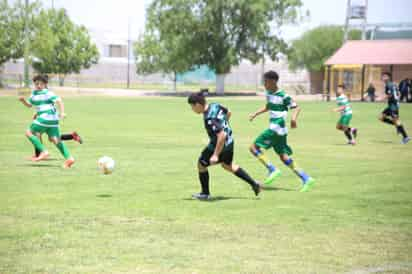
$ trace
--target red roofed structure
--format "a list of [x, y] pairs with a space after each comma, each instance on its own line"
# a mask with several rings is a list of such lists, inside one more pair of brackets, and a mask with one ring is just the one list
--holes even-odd
[[382, 72], [387, 71], [392, 73], [394, 82], [398, 82], [405, 78], [412, 78], [412, 39], [407, 40], [364, 40], [348, 41], [339, 49], [325, 62], [326, 68], [325, 74], [326, 84], [325, 90], [328, 100], [335, 89], [337, 85], [342, 83], [348, 87], [348, 93], [354, 97], [360, 96], [363, 99], [363, 92], [369, 83], [373, 83], [380, 94], [383, 90], [383, 85], [380, 80], [380, 76]]

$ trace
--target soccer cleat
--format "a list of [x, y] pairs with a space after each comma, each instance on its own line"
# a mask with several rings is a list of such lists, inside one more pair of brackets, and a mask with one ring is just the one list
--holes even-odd
[[406, 137], [402, 139], [401, 143], [403, 144], [407, 144], [411, 139], [410, 137]]
[[252, 188], [256, 196], [260, 195], [259, 194], [262, 190], [262, 185], [258, 182], [256, 182], [256, 184], [252, 186]]
[[309, 178], [304, 184], [300, 191], [301, 192], [306, 192], [310, 190], [313, 186], [315, 182], [315, 180], [313, 178], [309, 177]]
[[83, 143], [83, 141], [80, 135], [75, 131], [73, 133], [72, 131], [73, 140], [76, 141], [81, 144]]
[[49, 157], [49, 153], [46, 151], [43, 152], [42, 151], [38, 157], [31, 158], [33, 159], [31, 160], [35, 162], [47, 159]]
[[356, 145], [356, 141], [354, 140], [349, 141], [347, 144], [350, 145]]
[[201, 200], [209, 200], [211, 199], [211, 195], [210, 194], [198, 193], [196, 194], [192, 194], [192, 198], [194, 199]]
[[31, 156], [26, 157], [26, 159], [32, 161], [36, 161], [34, 160], [38, 157], [35, 155]]
[[356, 140], [357, 137], [357, 132], [358, 132], [357, 128], [353, 128], [352, 127], [351, 132]]
[[69, 168], [73, 165], [75, 161], [74, 158], [69, 158], [71, 159], [67, 159], [65, 162], [64, 161], [63, 168]]
[[276, 170], [268, 174], [270, 175], [265, 179], [264, 184], [268, 184], [266, 185], [273, 183], [275, 179], [281, 175], [281, 171], [278, 169], [276, 169]]

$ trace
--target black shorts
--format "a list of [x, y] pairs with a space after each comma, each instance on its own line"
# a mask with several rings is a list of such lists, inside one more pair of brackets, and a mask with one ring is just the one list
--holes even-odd
[[388, 108], [385, 108], [382, 112], [383, 115], [392, 117], [393, 118], [398, 118], [399, 116], [399, 111], [397, 108], [396, 110], [389, 108], [391, 107], [386, 107]]
[[[234, 150], [233, 149], [233, 145], [230, 145], [230, 147], [226, 148], [221, 152], [219, 156], [218, 163], [223, 163], [229, 165], [231, 165], [233, 161]], [[210, 165], [210, 157], [213, 155], [214, 151], [209, 149], [207, 146], [202, 152], [199, 158], [199, 162], [202, 166], [206, 167]]]

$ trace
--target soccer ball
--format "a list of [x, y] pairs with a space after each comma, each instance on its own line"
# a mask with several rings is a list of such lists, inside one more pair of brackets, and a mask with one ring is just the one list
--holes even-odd
[[111, 174], [114, 170], [115, 165], [115, 161], [111, 158], [107, 156], [102, 156], [104, 157], [99, 158], [98, 163], [98, 167], [100, 171], [104, 174]]

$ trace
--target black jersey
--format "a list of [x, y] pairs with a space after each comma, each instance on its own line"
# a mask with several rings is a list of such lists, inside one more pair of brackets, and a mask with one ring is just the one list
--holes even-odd
[[229, 147], [233, 144], [232, 131], [229, 124], [228, 117], [228, 109], [217, 103], [210, 103], [207, 110], [203, 115], [204, 121], [204, 125], [210, 140], [208, 147], [210, 150], [214, 150], [216, 146], [217, 142], [217, 134], [222, 131], [226, 132], [226, 137], [224, 147], [224, 149]]

